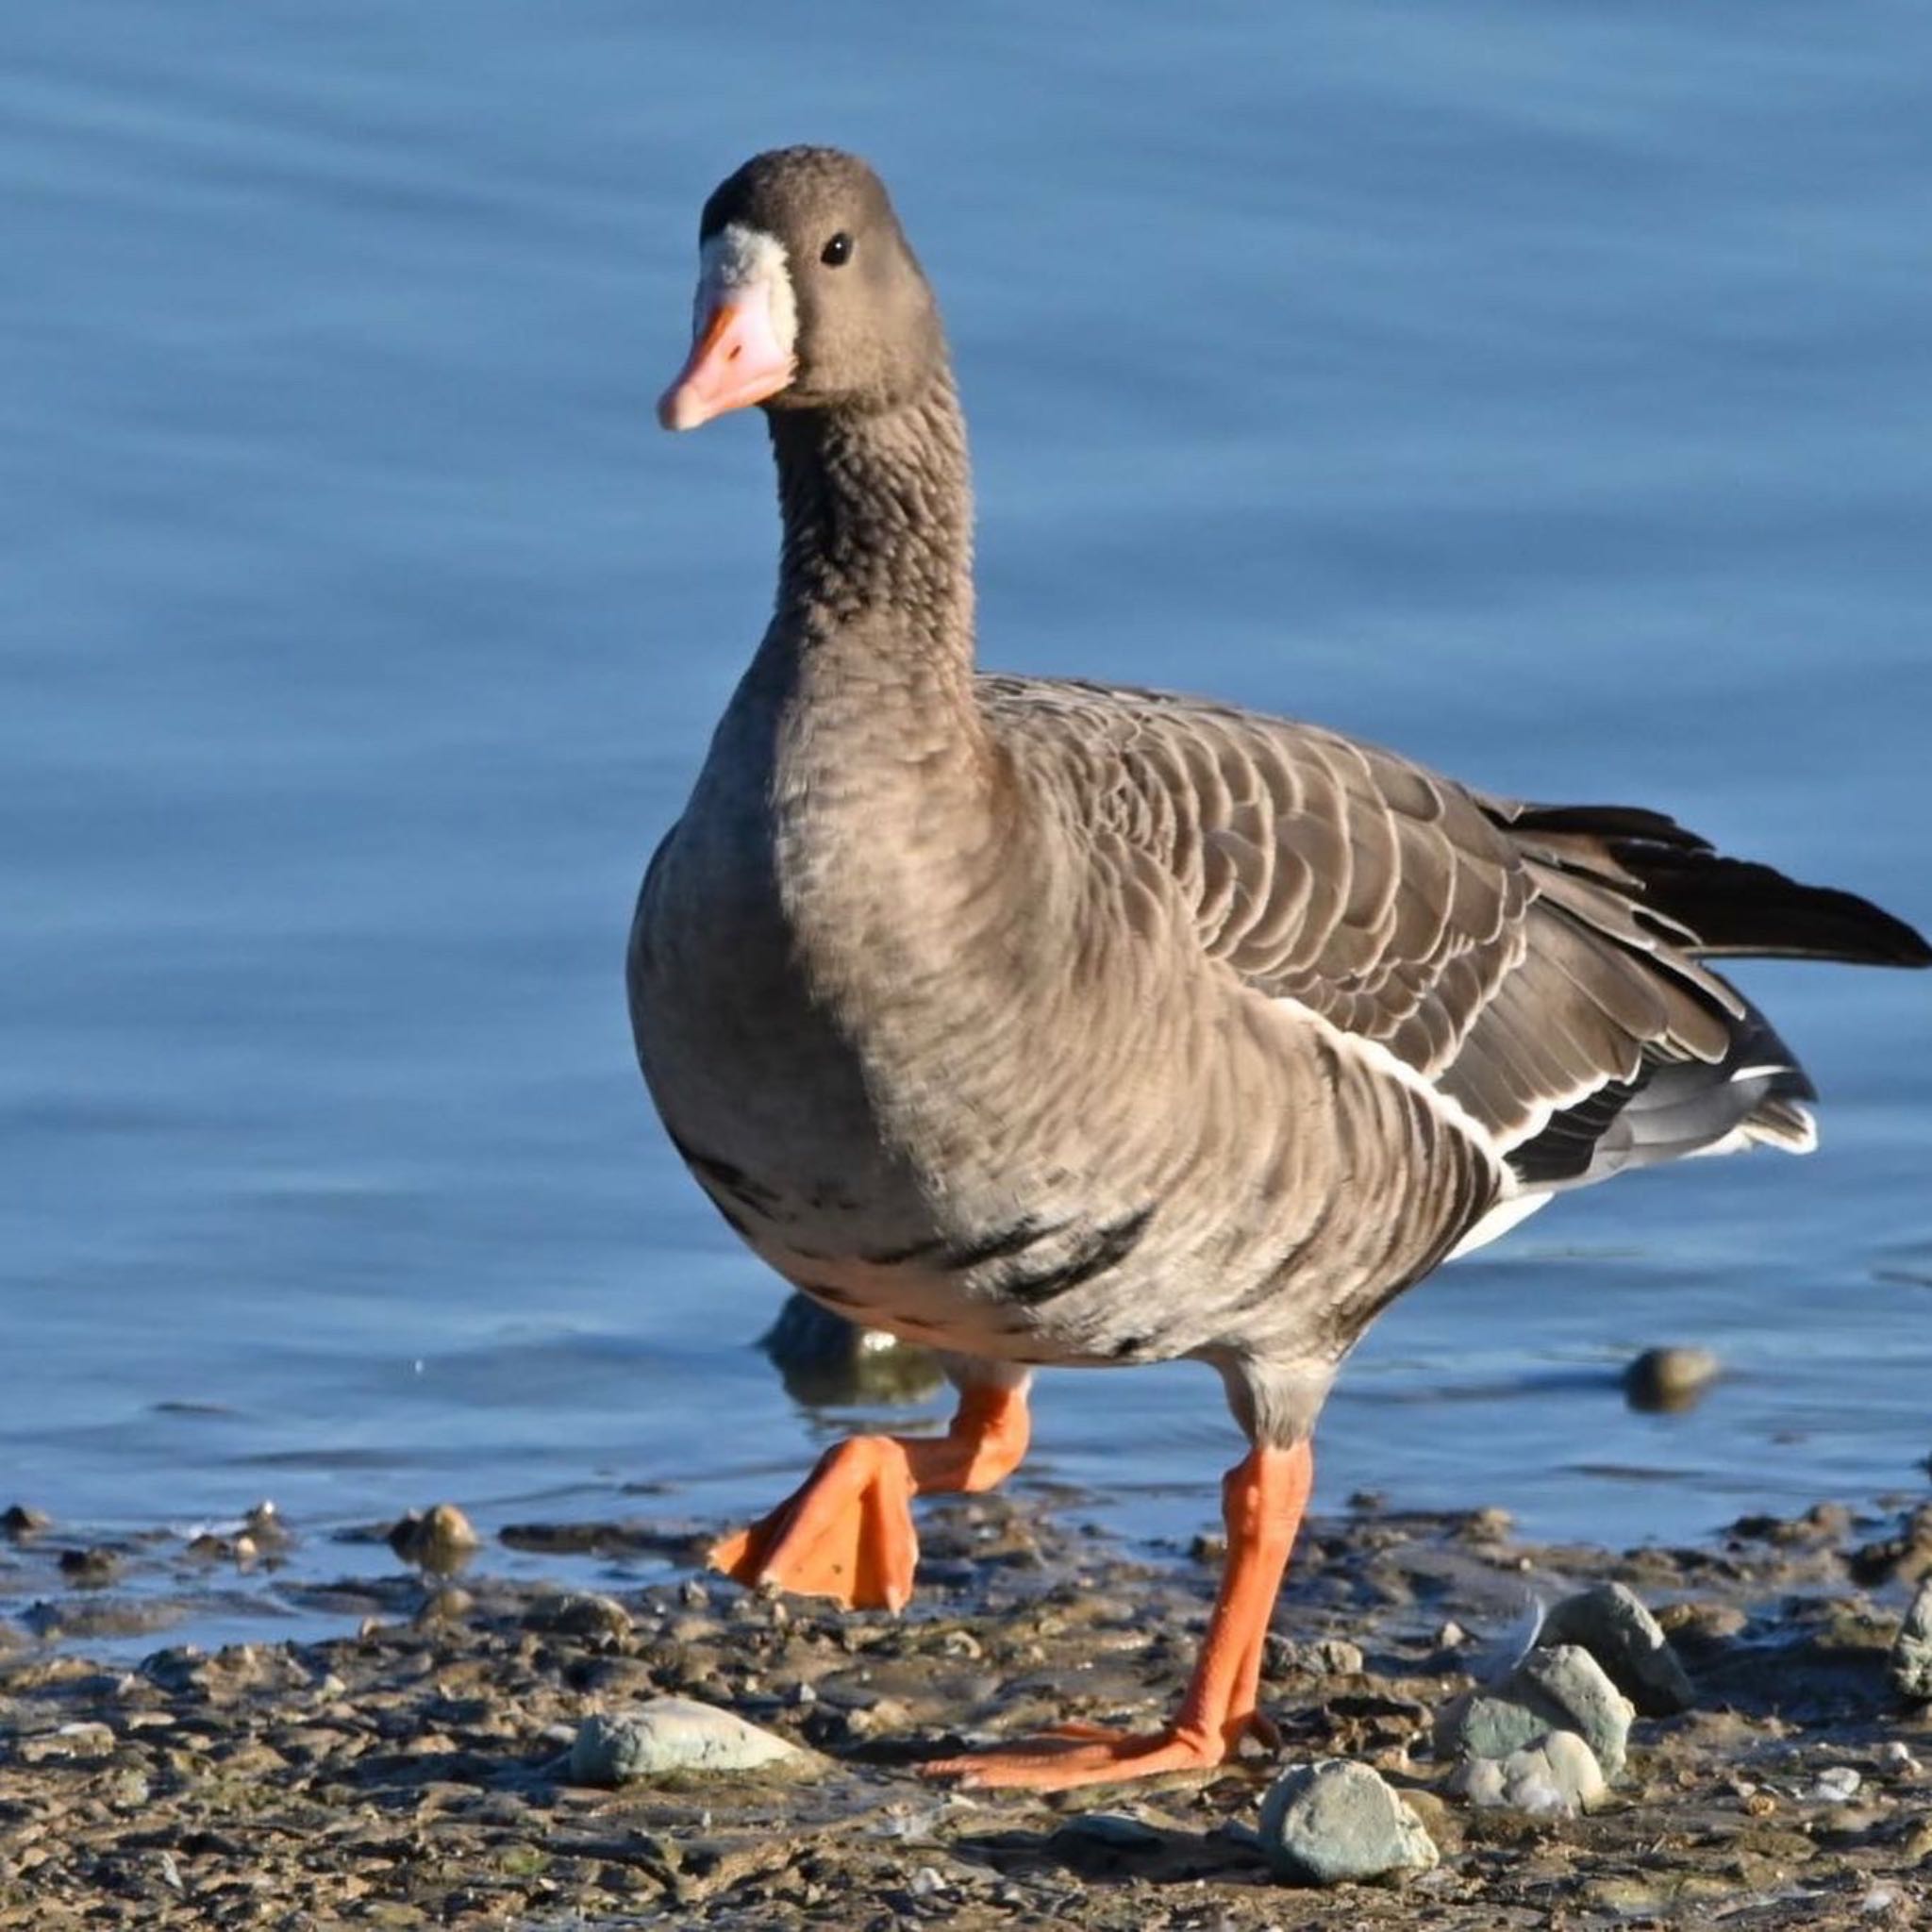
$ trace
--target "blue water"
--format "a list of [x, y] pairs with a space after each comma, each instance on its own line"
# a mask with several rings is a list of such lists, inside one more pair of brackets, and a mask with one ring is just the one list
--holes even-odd
[[[721, 1517], [772, 1498], [840, 1419], [802, 1416], [750, 1346], [776, 1298], [669, 1156], [635, 1077], [619, 979], [630, 898], [764, 616], [774, 541], [767, 458], [755, 422], [660, 438], [649, 404], [683, 351], [699, 201], [749, 151], [800, 138], [858, 146], [884, 168], [945, 305], [976, 439], [987, 661], [1198, 689], [1349, 727], [1503, 791], [1659, 805], [1724, 842], [1932, 921], [1925, 780], [1932, 723], [1931, 16], [1919, 7], [1368, 6], [672, 9], [620, 4], [98, 5], [9, 8], [0, 29], [8, 274], [0, 282], [0, 1489], [92, 1529], [194, 1521], [272, 1496], [309, 1536], [451, 1494], [487, 1523], [634, 1507], [625, 1481], [675, 1483], [670, 1508]], [[1328, 1411], [1321, 1499], [1373, 1486], [1407, 1505], [1506, 1504], [1544, 1535], [1692, 1536], [1740, 1511], [1916, 1486], [1932, 1439], [1932, 987], [1924, 978], [1773, 966], [1747, 974], [1828, 1094], [1821, 1155], [1703, 1163], [1572, 1200], [1405, 1301], [1376, 1329]], [[1186, 1368], [1044, 1379], [1035, 1467], [1089, 1486], [1130, 1534], [1196, 1527], [1238, 1443], [1210, 1375]], [[1732, 1374], [1691, 1416], [1626, 1413], [1614, 1372], [1635, 1348], [1677, 1340], [1715, 1348]]]

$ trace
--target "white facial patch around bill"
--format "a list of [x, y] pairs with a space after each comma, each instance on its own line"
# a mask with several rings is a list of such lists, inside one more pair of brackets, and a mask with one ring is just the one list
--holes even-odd
[[701, 332], [721, 303], [742, 304], [758, 289], [764, 291], [773, 337], [780, 350], [789, 357], [795, 351], [798, 313], [786, 249], [771, 233], [733, 222], [703, 242], [694, 308], [693, 334]]

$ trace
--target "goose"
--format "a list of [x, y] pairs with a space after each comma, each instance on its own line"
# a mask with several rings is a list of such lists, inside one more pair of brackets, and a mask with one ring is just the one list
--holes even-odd
[[1814, 1089], [1769, 1021], [1710, 964], [1740, 954], [1924, 967], [1932, 955], [1918, 933], [1860, 898], [1726, 857], [1658, 811], [1497, 798], [1320, 726], [1148, 689], [976, 673], [968, 444], [936, 300], [876, 174], [848, 153], [797, 146], [752, 158], [703, 205], [692, 346], [658, 413], [675, 431], [756, 405], [769, 425], [783, 527], [774, 612], [641, 887], [626, 958], [627, 991], [641, 1073], [676, 1151], [727, 1224], [779, 1275], [829, 1309], [936, 1349], [959, 1399], [943, 1437], [861, 1436], [832, 1447], [792, 1497], [713, 1550], [712, 1565], [746, 1585], [899, 1609], [913, 1587], [915, 1495], [990, 1489], [1023, 1459], [1034, 1368], [1201, 1360], [1217, 1371], [1250, 1451], [1223, 1481], [1226, 1562], [1196, 1668], [1170, 1724], [1143, 1735], [1076, 1724], [924, 1766], [974, 1786], [1048, 1789], [1213, 1767], [1271, 1725], [1256, 1707], [1263, 1639], [1312, 1481], [1311, 1434], [1336, 1373], [1376, 1313], [1435, 1268], [1568, 1191], [1664, 1161], [1757, 1144], [1808, 1150]]

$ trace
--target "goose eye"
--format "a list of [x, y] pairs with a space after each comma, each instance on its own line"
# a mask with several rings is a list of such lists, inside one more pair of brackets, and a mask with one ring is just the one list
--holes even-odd
[[855, 246], [850, 235], [841, 231], [833, 235], [822, 250], [821, 259], [826, 266], [836, 267], [842, 266], [851, 259]]

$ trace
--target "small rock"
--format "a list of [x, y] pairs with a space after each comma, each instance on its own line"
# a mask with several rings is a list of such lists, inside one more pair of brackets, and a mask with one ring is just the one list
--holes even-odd
[[1500, 1683], [1453, 1701], [1439, 1715], [1433, 1733], [1438, 1755], [1466, 1759], [1500, 1760], [1539, 1745], [1552, 1730], [1573, 1730], [1585, 1738], [1605, 1774], [1612, 1779], [1623, 1770], [1627, 1731], [1636, 1711], [1589, 1652], [1572, 1643], [1533, 1650]]
[[1480, 1507], [1466, 1513], [1457, 1524], [1457, 1534], [1463, 1540], [1474, 1542], [1499, 1542], [1507, 1540], [1514, 1528], [1514, 1519], [1510, 1512], [1500, 1507], [1491, 1505]]
[[1645, 1715], [1663, 1716], [1688, 1709], [1695, 1699], [1691, 1685], [1657, 1623], [1641, 1600], [1624, 1585], [1613, 1582], [1600, 1585], [1558, 1602], [1546, 1618], [1538, 1638], [1540, 1647], [1567, 1641], [1583, 1646], [1599, 1662], [1615, 1684]]
[[120, 1558], [114, 1551], [103, 1546], [92, 1546], [84, 1549], [70, 1548], [59, 1552], [58, 1566], [63, 1576], [81, 1588], [95, 1588], [105, 1585], [114, 1577], [120, 1566]]
[[1850, 1766], [1830, 1767], [1821, 1774], [1807, 1795], [1812, 1802], [1842, 1804], [1850, 1801], [1857, 1792], [1862, 1783], [1861, 1774]]
[[1892, 1579], [1913, 1587], [1932, 1575], [1932, 1502], [1913, 1509], [1902, 1524], [1897, 1534], [1857, 1547], [1847, 1558], [1854, 1581], [1872, 1587]]
[[15, 1503], [0, 1514], [0, 1533], [9, 1541], [22, 1541], [51, 1527], [51, 1517], [29, 1506]]
[[1918, 1589], [1890, 1655], [1888, 1668], [1892, 1686], [1908, 1701], [1932, 1704], [1932, 1579], [1928, 1579]]
[[142, 1661], [141, 1668], [143, 1674], [166, 1690], [176, 1693], [206, 1688], [210, 1680], [209, 1660], [201, 1647], [189, 1644], [167, 1648], [152, 1654]]
[[874, 1695], [869, 1702], [848, 1709], [843, 1716], [846, 1737], [857, 1740], [879, 1736], [893, 1736], [910, 1729], [914, 1721], [909, 1707], [899, 1698]]
[[57, 1730], [38, 1734], [23, 1739], [16, 1749], [22, 1763], [37, 1764], [64, 1759], [93, 1759], [110, 1755], [116, 1746], [115, 1735], [109, 1726], [97, 1722], [76, 1722], [60, 1725]]
[[1452, 1774], [1448, 1788], [1480, 1808], [1506, 1807], [1541, 1816], [1574, 1817], [1591, 1808], [1605, 1793], [1607, 1788], [1600, 1765], [1586, 1740], [1574, 1732], [1562, 1729], [1546, 1732], [1535, 1744], [1514, 1752], [1504, 1758], [1469, 1758]]
[[570, 1752], [570, 1774], [575, 1783], [606, 1786], [678, 1772], [720, 1774], [756, 1770], [793, 1759], [802, 1765], [806, 1757], [796, 1746], [722, 1709], [686, 1698], [667, 1696], [653, 1699], [625, 1714], [587, 1718], [577, 1731]]
[[1741, 1540], [1766, 1541], [1787, 1547], [1843, 1543], [1850, 1536], [1856, 1524], [1851, 1510], [1844, 1505], [1822, 1501], [1796, 1517], [1783, 1518], [1772, 1514], [1753, 1513], [1739, 1518], [1729, 1527], [1729, 1535]]
[[1614, 1780], [1624, 1771], [1627, 1735], [1636, 1711], [1590, 1652], [1571, 1643], [1532, 1651], [1507, 1681], [1506, 1694], [1539, 1702], [1555, 1718], [1556, 1727], [1575, 1730], [1590, 1746], [1607, 1779]]
[[1436, 1725], [1435, 1740], [1439, 1755], [1469, 1760], [1499, 1761], [1534, 1744], [1552, 1730], [1552, 1719], [1546, 1711], [1531, 1707], [1502, 1695], [1479, 1692], [1457, 1699], [1444, 1708]]
[[475, 1599], [467, 1590], [445, 1582], [440, 1587], [429, 1589], [412, 1622], [419, 1627], [449, 1626], [458, 1624], [475, 1608]]
[[1360, 1674], [1365, 1669], [1365, 1658], [1360, 1647], [1348, 1640], [1336, 1638], [1300, 1641], [1279, 1638], [1271, 1632], [1266, 1646], [1268, 1671], [1274, 1675], [1300, 1673], [1322, 1676], [1345, 1676]]
[[294, 1540], [273, 1500], [264, 1499], [248, 1510], [243, 1520], [244, 1532], [259, 1549], [265, 1551], [285, 1548]]
[[874, 1403], [908, 1403], [922, 1400], [940, 1387], [944, 1377], [934, 1354], [884, 1331], [860, 1327], [802, 1294], [793, 1293], [758, 1344], [779, 1372], [788, 1393], [807, 1407], [846, 1407]]
[[1710, 1601], [1692, 1601], [1665, 1605], [1656, 1618], [1672, 1647], [1702, 1656], [1719, 1653], [1748, 1628], [1748, 1616], [1739, 1606]]
[[461, 1510], [452, 1504], [441, 1503], [425, 1511], [410, 1512], [394, 1524], [386, 1538], [391, 1549], [405, 1561], [433, 1574], [449, 1574], [464, 1565], [480, 1546], [480, 1539]]
[[1327, 1759], [1297, 1767], [1276, 1781], [1262, 1803], [1259, 1836], [1263, 1852], [1274, 1874], [1293, 1883], [1323, 1886], [1430, 1870], [1438, 1864], [1439, 1853], [1425, 1827], [1396, 1792], [1371, 1768], [1344, 1760]]
[[1649, 1412], [1678, 1412], [1689, 1409], [1704, 1395], [1721, 1374], [1721, 1362], [1711, 1351], [1696, 1347], [1665, 1346], [1647, 1349], [1625, 1368], [1623, 1384], [1627, 1405], [1634, 1409]]
[[631, 1616], [622, 1604], [610, 1597], [591, 1592], [569, 1592], [541, 1597], [531, 1605], [523, 1617], [524, 1627], [538, 1631], [592, 1639], [614, 1639], [628, 1636], [632, 1628]]

